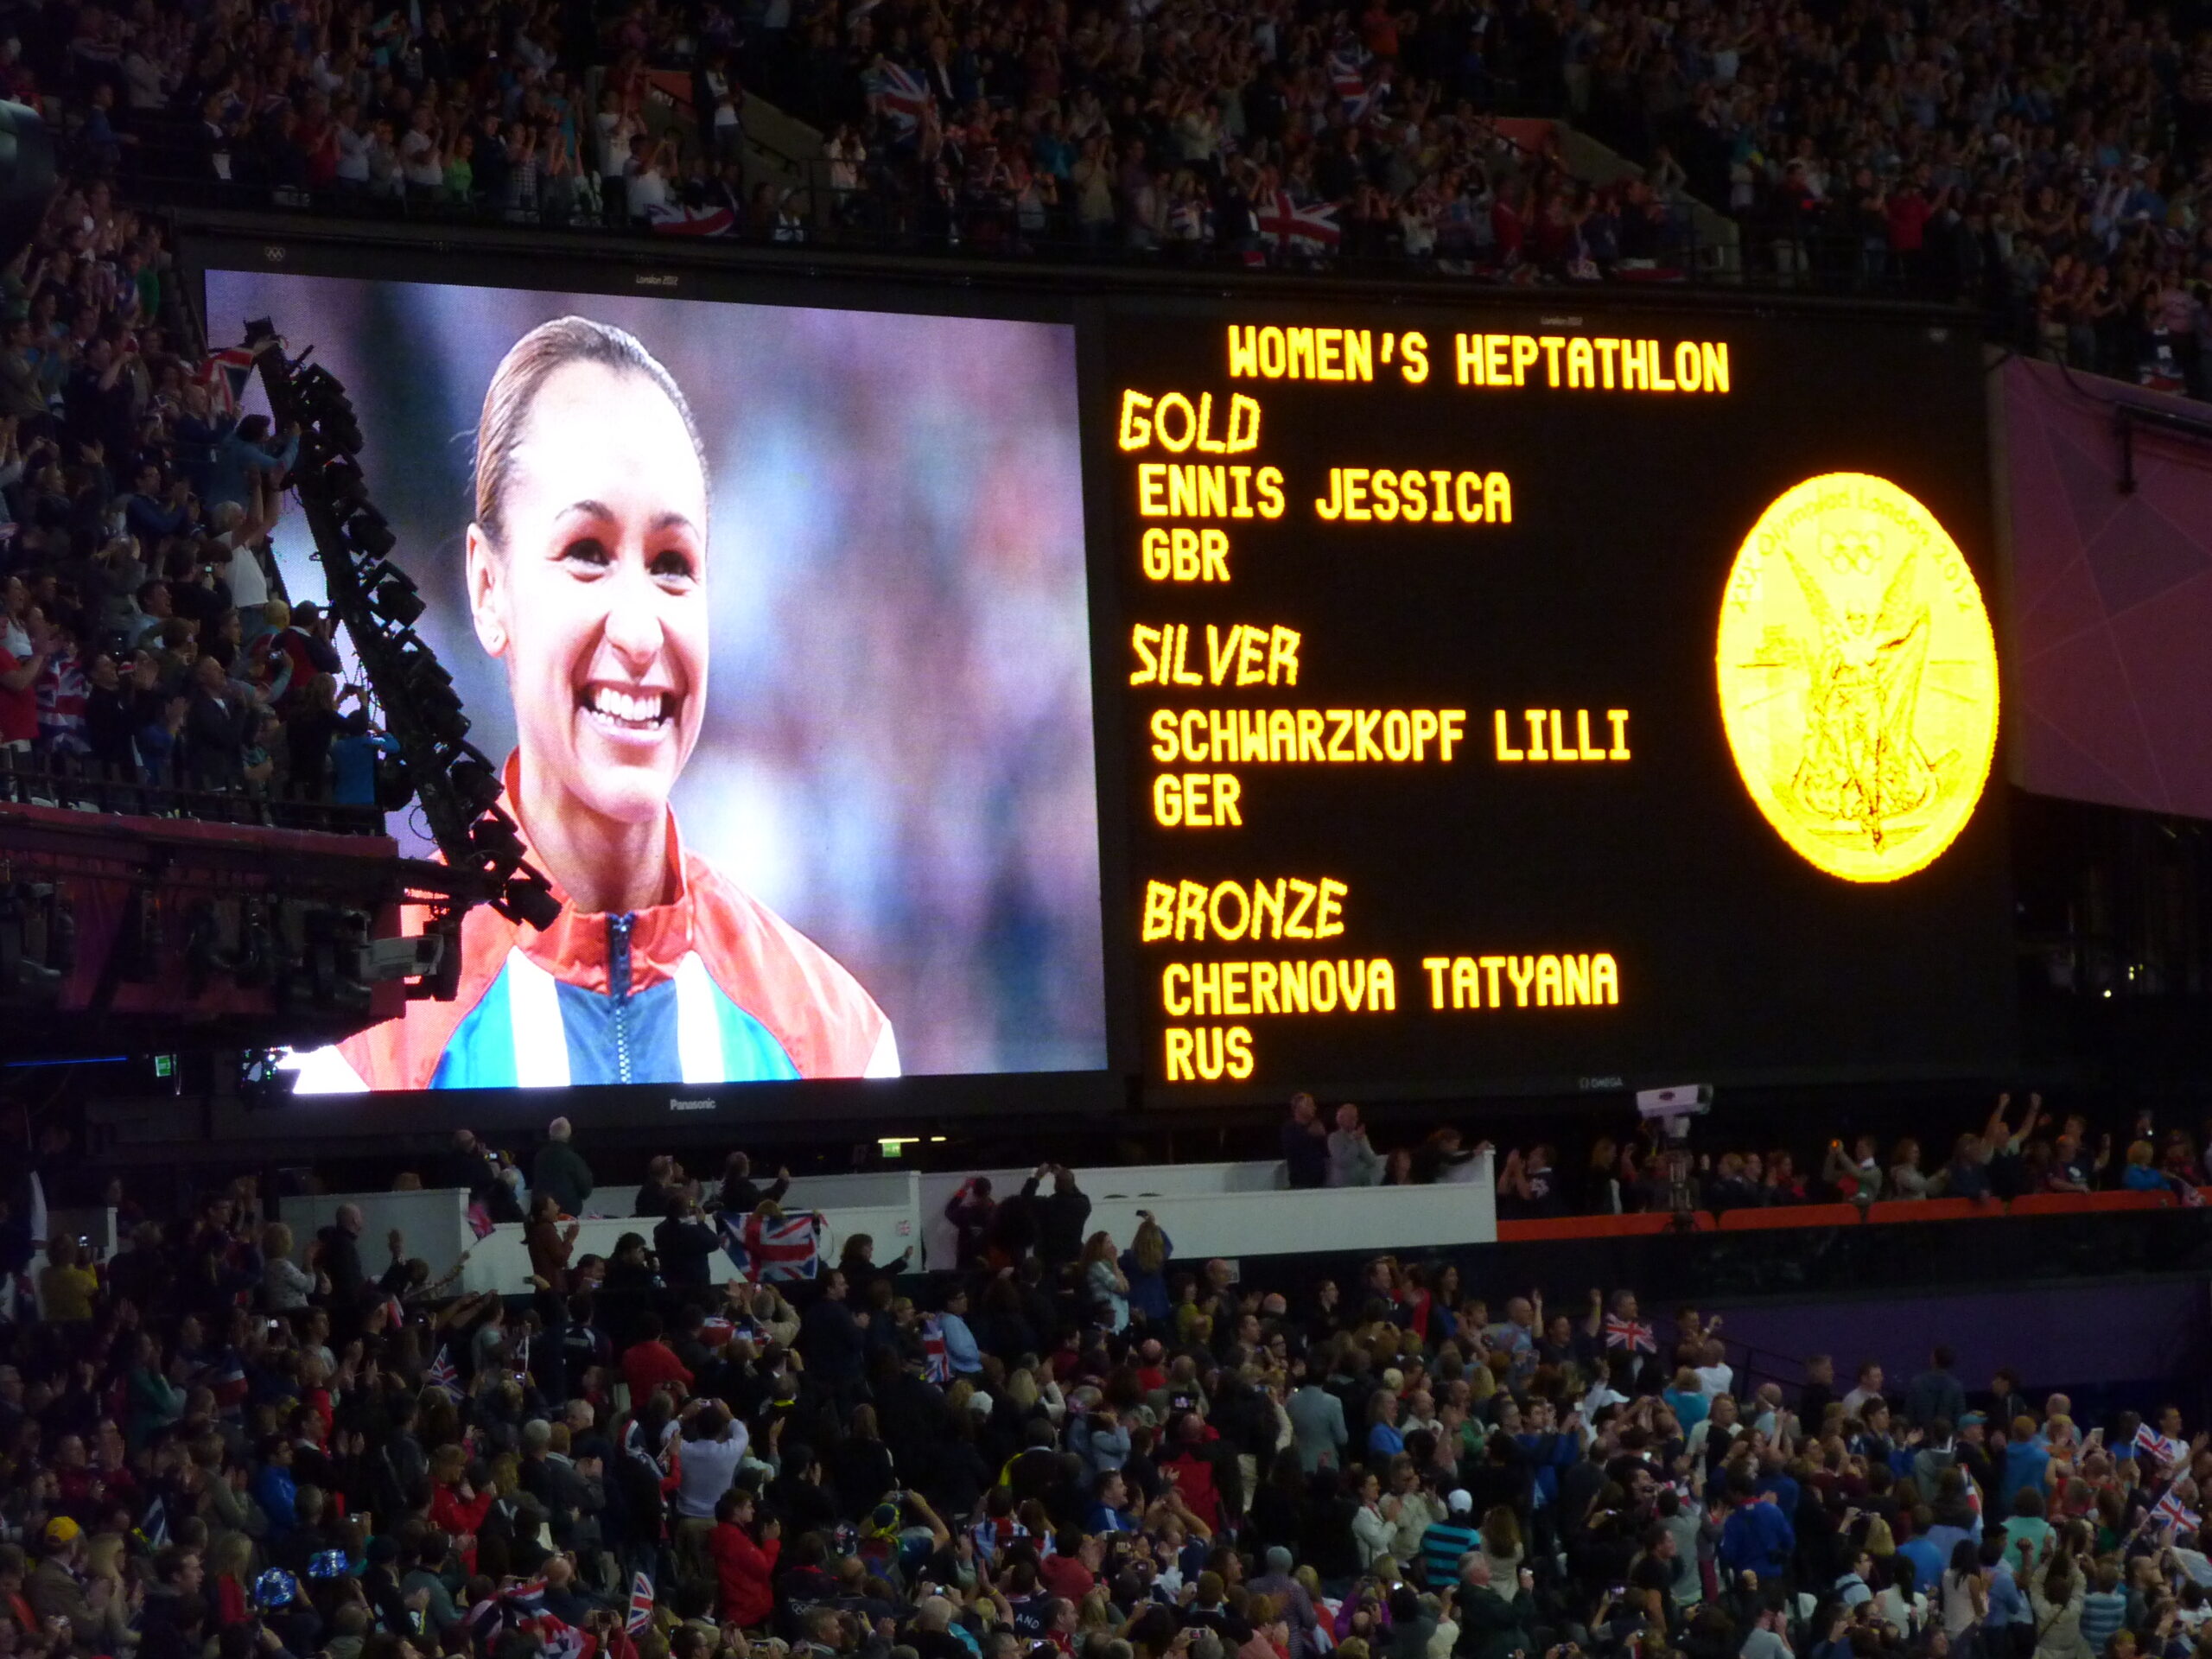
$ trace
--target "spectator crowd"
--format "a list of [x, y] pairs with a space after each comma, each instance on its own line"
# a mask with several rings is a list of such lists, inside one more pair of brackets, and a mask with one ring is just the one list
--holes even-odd
[[[291, 796], [368, 809], [378, 801], [377, 766], [389, 742], [371, 727], [356, 688], [340, 685], [331, 621], [311, 602], [291, 607], [273, 580], [266, 533], [276, 520], [297, 437], [237, 408], [252, 358], [240, 350], [207, 356], [186, 344], [197, 337], [175, 295], [162, 230], [97, 183], [65, 191], [48, 217], [46, 232], [0, 276], [0, 753], [10, 769], [163, 787], [251, 792], [264, 801]], [[19, 782], [20, 798], [54, 799], [50, 779]], [[131, 797], [157, 810], [170, 798]]]
[[[1713, 1212], [1764, 1206], [1956, 1198], [1979, 1201], [2111, 1190], [2166, 1193], [2193, 1205], [2208, 1181], [2199, 1140], [2179, 1126], [2158, 1133], [2150, 1111], [2138, 1112], [2124, 1141], [2092, 1128], [2085, 1115], [2052, 1113], [2037, 1094], [2018, 1107], [2006, 1093], [1979, 1128], [1961, 1131], [1945, 1152], [1907, 1134], [1884, 1148], [1873, 1135], [1831, 1139], [1816, 1158], [1783, 1146], [1690, 1151], [1649, 1118], [1624, 1138], [1599, 1128], [1584, 1144], [1579, 1162], [1563, 1167], [1560, 1147], [1550, 1141], [1505, 1150], [1494, 1168], [1499, 1215], [1512, 1219], [1686, 1209]], [[1487, 1141], [1470, 1145], [1457, 1128], [1441, 1127], [1414, 1144], [1378, 1153], [1357, 1105], [1345, 1103], [1325, 1117], [1311, 1096], [1300, 1094], [1280, 1134], [1289, 1185], [1305, 1187], [1422, 1184], [1480, 1178]]]
[[[422, 1178], [529, 1221], [531, 1293], [454, 1296], [394, 1233], [375, 1245], [351, 1204], [311, 1240], [296, 1236], [243, 1179], [165, 1220], [123, 1205], [128, 1246], [101, 1262], [56, 1236], [33, 1271], [41, 1198], [0, 1219], [0, 1245], [29, 1285], [0, 1335], [0, 1643], [40, 1659], [2200, 1659], [2212, 1581], [2196, 1514], [2212, 1454], [2172, 1410], [2083, 1422], [2063, 1394], [2031, 1402], [2009, 1369], [1973, 1391], [1942, 1345], [1907, 1380], [1861, 1363], [1847, 1387], [1818, 1356], [1794, 1386], [1738, 1374], [1719, 1319], [1685, 1307], [1662, 1328], [1626, 1289], [1548, 1306], [1540, 1291], [1475, 1284], [1455, 1262], [1375, 1257], [1344, 1281], [1254, 1282], [1222, 1261], [1184, 1264], [1151, 1217], [1125, 1242], [1090, 1227], [1090, 1200], [1051, 1164], [1005, 1196], [970, 1180], [950, 1200], [960, 1265], [925, 1279], [849, 1236], [834, 1262], [756, 1253], [742, 1274], [716, 1244], [735, 1228], [757, 1246], [789, 1191], [734, 1153], [713, 1179], [656, 1158], [611, 1256], [578, 1254], [575, 1221], [596, 1190], [590, 1159], [557, 1122], [527, 1168], [462, 1133]], [[1348, 1172], [1364, 1154], [1323, 1136], [1325, 1166]]]
[[[63, 127], [83, 177], [124, 179], [149, 203], [184, 198], [466, 215], [524, 224], [607, 223], [993, 252], [1051, 249], [1140, 260], [1418, 268], [1514, 283], [1719, 274], [1970, 302], [2015, 347], [2202, 397], [2212, 264], [2212, 34], [2199, 14], [2128, 0], [2037, 6], [1965, 0], [1800, 8], [1770, 0], [1404, 0], [1331, 7], [1281, 0], [1135, 0], [1125, 6], [842, 0], [364, 7], [269, 2], [209, 9], [60, 6], [28, 13], [0, 90], [40, 101]], [[1611, 144], [1630, 169], [1602, 178], [1534, 116], [1564, 118]], [[785, 128], [747, 145], [751, 94], [819, 125], [819, 155]]]

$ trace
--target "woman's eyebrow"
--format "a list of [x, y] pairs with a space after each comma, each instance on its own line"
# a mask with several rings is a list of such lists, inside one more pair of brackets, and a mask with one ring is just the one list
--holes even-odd
[[[605, 504], [594, 499], [587, 499], [570, 503], [556, 517], [563, 518], [576, 516], [603, 519], [615, 519], [620, 516]], [[664, 510], [654, 515], [649, 527], [655, 531], [680, 526], [697, 534], [697, 525], [687, 514], [673, 510]]]

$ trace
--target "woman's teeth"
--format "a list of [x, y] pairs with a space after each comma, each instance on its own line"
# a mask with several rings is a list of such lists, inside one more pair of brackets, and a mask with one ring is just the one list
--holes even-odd
[[588, 710], [612, 722], [632, 729], [644, 729], [660, 724], [666, 717], [664, 697], [659, 695], [632, 695], [613, 688], [594, 687], [587, 692], [585, 705]]

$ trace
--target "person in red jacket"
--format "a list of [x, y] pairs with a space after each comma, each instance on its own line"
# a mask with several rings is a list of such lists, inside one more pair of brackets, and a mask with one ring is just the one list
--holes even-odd
[[467, 1453], [460, 1445], [449, 1444], [440, 1446], [432, 1457], [430, 1471], [435, 1486], [429, 1516], [433, 1526], [450, 1535], [467, 1573], [476, 1572], [476, 1537], [493, 1505], [496, 1495], [488, 1489], [479, 1491], [468, 1478]]
[[772, 1517], [762, 1523], [759, 1543], [749, 1530], [755, 1513], [752, 1494], [734, 1488], [717, 1501], [715, 1527], [709, 1538], [709, 1553], [715, 1566], [720, 1588], [722, 1621], [752, 1631], [766, 1625], [773, 1609], [771, 1577], [780, 1552], [779, 1523]]
[[620, 1362], [625, 1381], [629, 1387], [633, 1410], [639, 1408], [658, 1389], [671, 1383], [682, 1385], [676, 1396], [680, 1400], [694, 1382], [694, 1376], [662, 1338], [662, 1326], [658, 1316], [648, 1313], [639, 1316], [637, 1341], [625, 1352]]

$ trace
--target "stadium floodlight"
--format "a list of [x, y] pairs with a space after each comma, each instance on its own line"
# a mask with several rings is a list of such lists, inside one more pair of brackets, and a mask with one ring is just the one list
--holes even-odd
[[385, 516], [371, 503], [362, 503], [345, 523], [346, 537], [365, 562], [384, 559], [396, 544], [396, 537]]
[[399, 627], [409, 627], [421, 617], [426, 607], [414, 582], [397, 568], [385, 563], [370, 588], [369, 608], [385, 621]]

